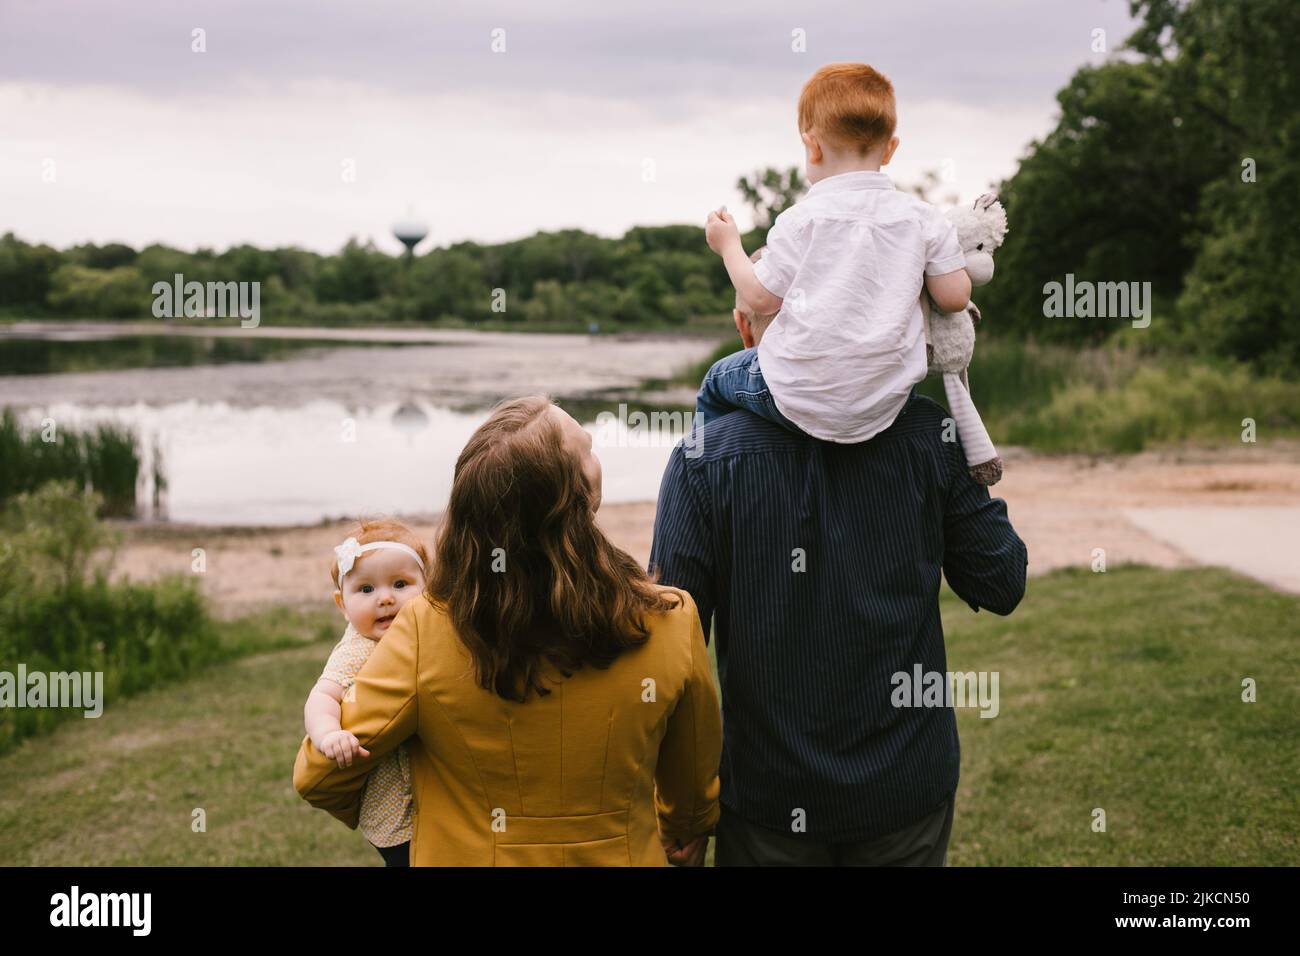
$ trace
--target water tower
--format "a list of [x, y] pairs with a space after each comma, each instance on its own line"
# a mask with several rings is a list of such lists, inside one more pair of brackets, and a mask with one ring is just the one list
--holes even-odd
[[398, 221], [391, 227], [393, 235], [406, 247], [406, 259], [408, 266], [413, 258], [414, 248], [428, 235], [428, 225], [408, 215], [408, 217]]

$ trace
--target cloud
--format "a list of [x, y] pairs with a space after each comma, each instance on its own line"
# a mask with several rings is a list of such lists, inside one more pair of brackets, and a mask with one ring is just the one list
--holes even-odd
[[[241, 241], [335, 250], [349, 235], [370, 235], [395, 251], [386, 227], [412, 205], [439, 244], [466, 238], [494, 241], [572, 225], [612, 236], [635, 224], [700, 221], [717, 204], [740, 207], [735, 178], [760, 166], [803, 164], [793, 116], [800, 86], [819, 64], [841, 59], [868, 59], [890, 74], [898, 91], [902, 149], [889, 171], [904, 183], [950, 159], [955, 191], [968, 196], [1011, 172], [1027, 141], [1051, 128], [1055, 92], [1078, 66], [1102, 59], [1091, 51], [1092, 29], [1104, 28], [1113, 47], [1128, 33], [1127, 4], [1028, 0], [953, 5], [916, 2], [739, 5], [730, 9], [676, 0], [625, 8], [581, 0], [565, 4], [159, 2], [143, 0], [127, 5], [10, 1], [0, 16], [0, 187], [1, 229], [60, 245], [86, 239], [219, 246]], [[191, 53], [191, 30], [205, 29], [207, 53]], [[506, 53], [491, 52], [491, 30], [505, 28]], [[791, 52], [794, 29], [806, 30], [808, 53]], [[345, 183], [340, 170], [353, 160], [357, 181]], [[49, 159], [54, 162], [55, 182], [41, 181]]]

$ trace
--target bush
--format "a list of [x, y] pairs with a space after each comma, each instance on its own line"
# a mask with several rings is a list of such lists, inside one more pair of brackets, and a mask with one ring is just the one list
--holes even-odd
[[1075, 381], [1059, 389], [1045, 406], [1009, 421], [1004, 441], [1032, 446], [1042, 451], [1077, 451], [1090, 453], [1137, 452], [1150, 447], [1194, 440], [1217, 444], [1240, 441], [1244, 418], [1254, 419], [1261, 438], [1294, 433], [1300, 428], [1300, 385], [1277, 378], [1257, 376], [1241, 365], [1206, 365], [1185, 358], [1140, 367], [1119, 387], [1105, 387], [1091, 382]]
[[[10, 502], [3, 513], [0, 547], [0, 666], [16, 675], [20, 662], [29, 673], [74, 672], [103, 673], [103, 703], [191, 674], [195, 669], [232, 655], [234, 649], [224, 646], [195, 579], [179, 574], [145, 584], [109, 583], [107, 572], [121, 539], [98, 522], [99, 494], [81, 492], [73, 482], [49, 482], [33, 493], [23, 493]], [[0, 752], [31, 735], [44, 732], [66, 718], [83, 712], [75, 709], [0, 707]]]
[[136, 318], [147, 319], [151, 317], [152, 299], [148, 285], [138, 269], [132, 266], [121, 266], [109, 269], [89, 268], [67, 262], [53, 272], [47, 300], [50, 306], [61, 314], [76, 317]]
[[[1139, 339], [1121, 334], [1103, 348], [1080, 348], [983, 337], [977, 344], [970, 374], [971, 393], [995, 444], [1021, 445], [1045, 452], [1128, 453], [1187, 440], [1218, 444], [1240, 441], [1243, 418], [1255, 419], [1260, 440], [1300, 433], [1300, 385], [1277, 376], [1260, 375], [1245, 364], [1193, 355], [1149, 351], [1139, 346]], [[947, 405], [941, 380], [928, 378], [917, 390]]]

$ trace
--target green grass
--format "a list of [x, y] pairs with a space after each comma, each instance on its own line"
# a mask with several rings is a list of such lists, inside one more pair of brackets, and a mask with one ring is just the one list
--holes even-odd
[[[1300, 862], [1300, 833], [1295, 825], [1300, 774], [1296, 758], [1296, 716], [1300, 701], [1300, 648], [1294, 638], [1300, 600], [1217, 568], [1173, 571], [1122, 565], [1102, 574], [1073, 569], [1030, 580], [1022, 607], [1007, 618], [972, 613], [953, 599], [942, 608], [949, 639], [948, 669], [999, 671], [1001, 714], [989, 720], [968, 709], [957, 711], [963, 756], [950, 856], [953, 865], [1294, 865]], [[1258, 703], [1241, 702], [1244, 677], [1257, 681]], [[1105, 809], [1107, 832], [1091, 832], [1092, 811]]]
[[[79, 593], [37, 595], [28, 618], [0, 617], [0, 656], [5, 670], [16, 672], [16, 662], [23, 662], [28, 673], [102, 673], [101, 704], [128, 700], [154, 688], [181, 685], [189, 678], [210, 673], [213, 666], [250, 655], [297, 647], [323, 639], [337, 639], [335, 617], [322, 618], [294, 610], [230, 621], [211, 619], [192, 579], [166, 578], [142, 584], [123, 582], [106, 588], [101, 581]], [[0, 756], [22, 745], [25, 740], [42, 738], [66, 722], [84, 719], [77, 709], [6, 707], [0, 711]], [[43, 620], [60, 624], [43, 628], [30, 622]], [[12, 640], [33, 633], [38, 641]]]
[[[226, 624], [244, 652], [262, 641], [275, 648], [289, 642], [298, 646], [245, 657], [216, 666], [200, 677], [118, 702], [109, 700], [100, 719], [69, 721], [48, 736], [28, 740], [0, 760], [0, 776], [16, 784], [0, 790], [0, 858], [10, 865], [196, 865], [361, 864], [380, 860], [362, 838], [300, 800], [292, 786], [292, 762], [302, 735], [302, 705], [327, 656], [331, 641], [337, 640], [337, 612], [324, 608], [313, 614], [277, 614], [274, 625], [264, 616]], [[205, 810], [207, 832], [192, 832], [194, 809]]]
[[[1296, 864], [1300, 859], [1296, 820], [1296, 713], [1300, 711], [1300, 651], [1293, 637], [1300, 601], [1228, 572], [1210, 569], [1171, 571], [1125, 565], [1101, 574], [1067, 570], [1031, 580], [1024, 604], [1009, 618], [973, 612], [946, 591], [942, 602], [950, 669], [1000, 672], [1000, 715], [990, 720], [959, 710], [963, 760], [949, 859], [951, 865], [1203, 865]], [[323, 641], [220, 665], [201, 677], [108, 706], [100, 720], [76, 720], [0, 759], [0, 779], [16, 782], [0, 791], [0, 859], [14, 865], [160, 864], [379, 865], [380, 859], [360, 835], [298, 799], [291, 785], [292, 763], [302, 735], [302, 703], [329, 650]], [[302, 638], [335, 623], [332, 610], [296, 621]], [[1240, 680], [1248, 675], [1258, 681], [1259, 703], [1241, 703]], [[207, 833], [191, 832], [191, 812], [198, 806], [207, 811]], [[1107, 833], [1090, 831], [1094, 807], [1107, 810]]]

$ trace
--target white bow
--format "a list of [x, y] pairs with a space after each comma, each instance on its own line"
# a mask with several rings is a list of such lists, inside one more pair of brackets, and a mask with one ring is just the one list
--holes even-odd
[[362, 552], [362, 548], [355, 537], [348, 537], [344, 542], [334, 548], [338, 564], [340, 581], [352, 568], [356, 559]]

